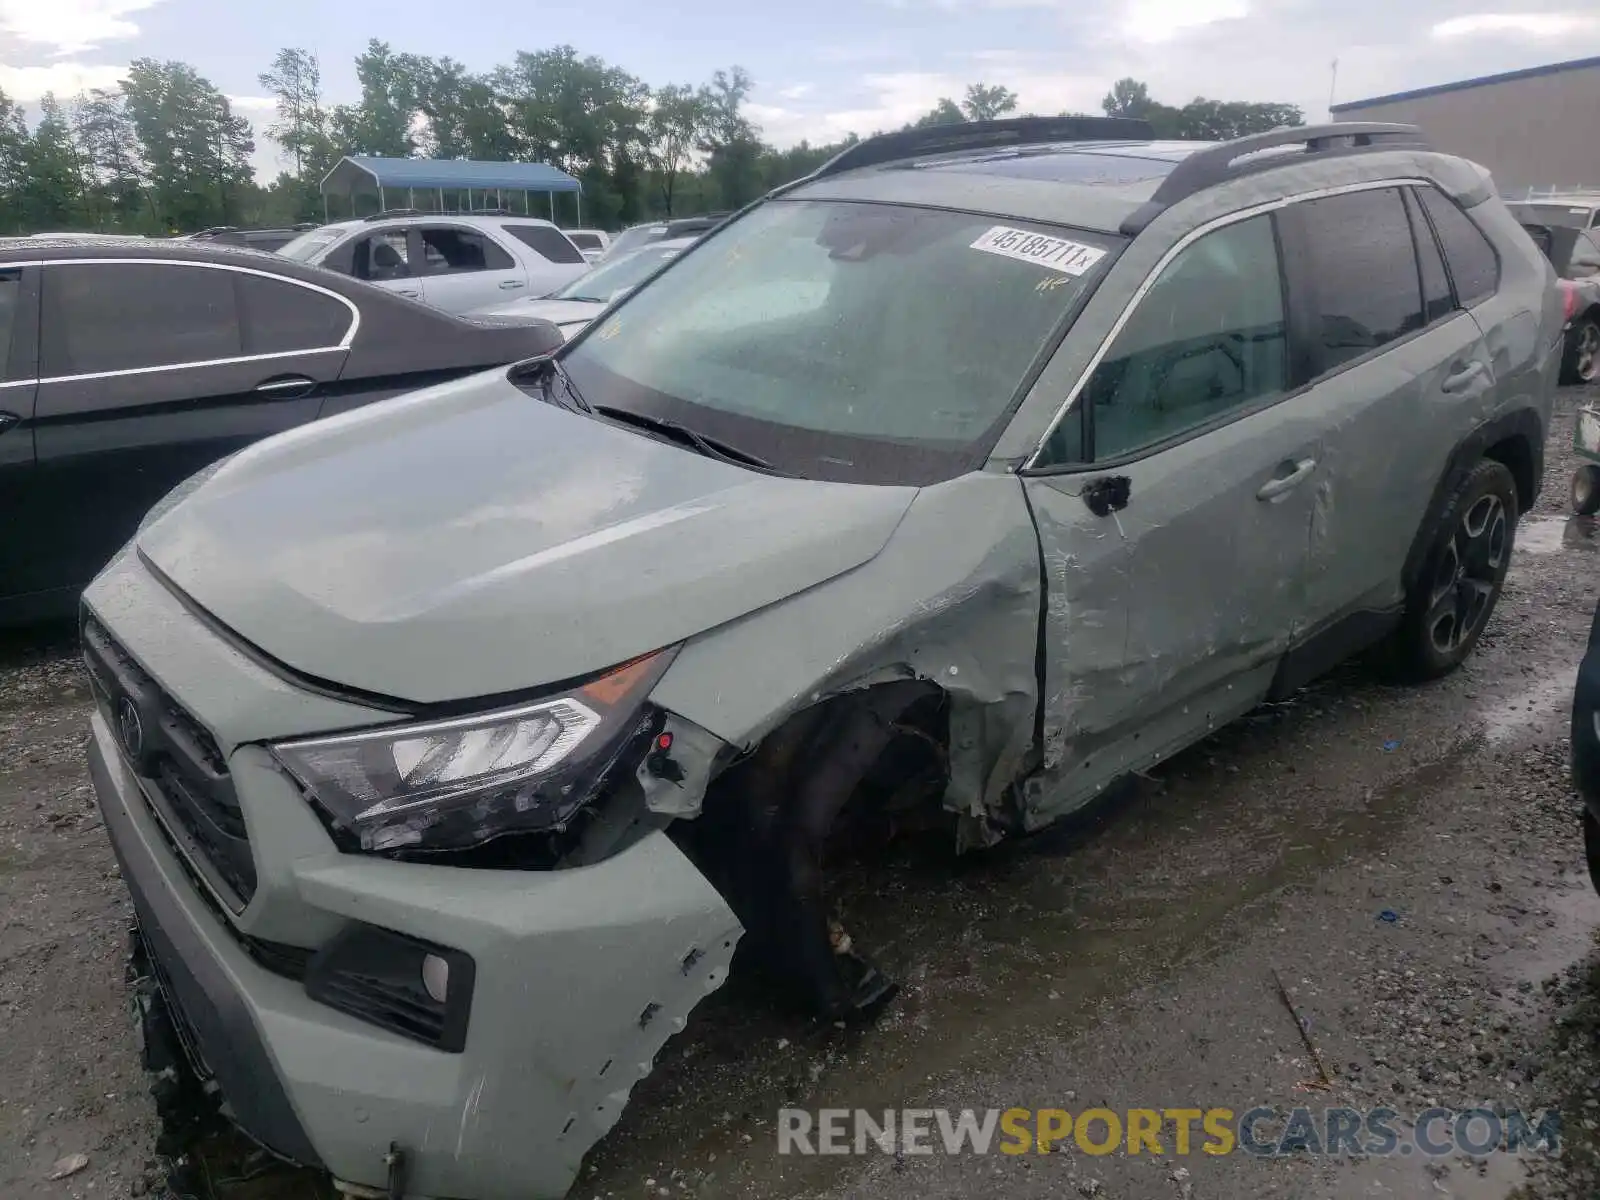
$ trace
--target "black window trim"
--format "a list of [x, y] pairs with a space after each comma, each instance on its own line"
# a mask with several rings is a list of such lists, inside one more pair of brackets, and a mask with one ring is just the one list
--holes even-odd
[[359, 307], [346, 296], [322, 286], [281, 274], [237, 265], [176, 258], [121, 256], [44, 259], [20, 263], [0, 263], [5, 268], [34, 266], [47, 269], [52, 267], [130, 264], [185, 267], [224, 271], [236, 274], [252, 275], [296, 286], [331, 297], [344, 305], [351, 312], [351, 322], [338, 345], [247, 355], [239, 355], [188, 362], [39, 377], [36, 382], [41, 385], [65, 382], [130, 376], [279, 359], [311, 354], [348, 351], [360, 327], [361, 315]]
[[[1309, 318], [1303, 264], [1304, 248], [1282, 212], [1297, 204], [1347, 193], [1438, 184], [1428, 179], [1405, 177], [1363, 181], [1295, 194], [1229, 213], [1197, 226], [1184, 235], [1161, 256], [1129, 298], [1030, 453], [1015, 468], [1016, 473], [1027, 478], [1099, 473], [1145, 459], [1291, 400], [1349, 368], [1356, 367], [1434, 327], [1425, 326], [1321, 374], [1306, 375], [1307, 363], [1316, 363], [1305, 335]], [[1167, 267], [1189, 246], [1211, 232], [1263, 215], [1272, 215], [1278, 239], [1280, 279], [1284, 290], [1291, 387], [1278, 394], [1225, 412], [1209, 421], [1116, 457], [1093, 462], [1092, 419], [1085, 421], [1085, 450], [1092, 461], [1042, 465], [1038, 464], [1058, 426], [1073, 412], [1089, 381], [1132, 315]], [[1303, 265], [1294, 271], [1288, 267], [1291, 256]], [[1459, 307], [1451, 312], [1451, 318], [1461, 315]]]
[[1490, 248], [1495, 264], [1494, 288], [1469, 304], [1463, 302], [1455, 280], [1454, 269], [1443, 237], [1440, 233], [1421, 195], [1416, 196], [1417, 203], [1435, 239], [1445, 270], [1455, 308], [1459, 311], [1466, 311], [1498, 295], [1504, 272], [1504, 264], [1498, 245], [1473, 219], [1471, 213], [1434, 181], [1420, 181], [1410, 185], [1415, 189], [1428, 187], [1439, 193], [1443, 201], [1455, 207]]

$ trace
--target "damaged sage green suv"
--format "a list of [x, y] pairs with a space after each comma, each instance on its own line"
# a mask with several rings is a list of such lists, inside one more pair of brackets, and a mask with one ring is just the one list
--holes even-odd
[[1563, 322], [1551, 269], [1473, 165], [1433, 152], [1414, 128], [1353, 124], [1278, 131], [1224, 144], [1159, 143], [1139, 121], [1024, 119], [875, 137], [744, 211], [665, 267], [552, 356], [401, 397], [251, 446], [170, 498], [86, 592], [82, 641], [99, 700], [90, 746], [94, 785], [139, 918], [137, 1002], [153, 1032], [171, 1028], [242, 1128], [276, 1153], [386, 1194], [470, 1198], [560, 1196], [668, 1037], [725, 977], [737, 942], [826, 1013], [873, 1007], [892, 990], [829, 900], [822, 850], [851, 814], [933, 815], [967, 848], [1030, 832], [1361, 649], [1379, 645], [1411, 675], [1436, 676], [1460, 664], [1485, 627], [1539, 479]]

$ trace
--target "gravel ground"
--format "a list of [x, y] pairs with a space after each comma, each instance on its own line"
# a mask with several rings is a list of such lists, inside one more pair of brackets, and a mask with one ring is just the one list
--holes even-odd
[[[1566, 706], [1596, 598], [1597, 530], [1565, 512], [1572, 413], [1582, 393], [1562, 392], [1543, 499], [1524, 519], [1507, 592], [1475, 658], [1456, 676], [1421, 690], [1386, 687], [1357, 665], [1218, 733], [1067, 828], [963, 862], [919, 844], [901, 848], [851, 879], [850, 928], [906, 986], [877, 1023], [865, 1029], [810, 1025], [738, 974], [665, 1050], [616, 1131], [593, 1154], [574, 1196], [841, 1197], [1093, 1196], [1123, 1198], [1450, 1196], [1501, 1200], [1600, 1196], [1600, 906], [1583, 871], [1575, 801], [1567, 780]], [[162, 1187], [154, 1119], [137, 1066], [121, 978], [128, 905], [90, 795], [81, 756], [88, 698], [66, 633], [0, 644], [0, 1196], [134, 1196]], [[1566, 1147], [1558, 1159], [1369, 1159], [1127, 1156], [781, 1157], [774, 1150], [777, 1107], [1276, 1107], [1383, 1104], [1411, 1113], [1435, 1104], [1562, 1110]], [[233, 1139], [217, 1136], [196, 1147], [184, 1189], [224, 1200], [307, 1200], [328, 1190], [306, 1174], [260, 1164]], [[1278, 991], [1281, 977], [1332, 1080], [1331, 1090], [1308, 1086], [1318, 1072]], [[55, 1165], [80, 1153], [88, 1165], [55, 1182]]]

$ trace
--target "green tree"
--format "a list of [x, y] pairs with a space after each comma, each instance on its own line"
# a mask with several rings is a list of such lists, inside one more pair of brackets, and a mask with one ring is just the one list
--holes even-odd
[[22, 156], [23, 178], [18, 199], [23, 221], [32, 229], [72, 229], [84, 216], [83, 194], [84, 182], [65, 111], [53, 94], [47, 94], [40, 101], [41, 118], [24, 147]]
[[656, 176], [666, 215], [672, 216], [678, 178], [692, 166], [691, 153], [702, 136], [709, 119], [709, 112], [704, 95], [688, 85], [666, 85], [656, 90], [647, 125], [648, 135], [645, 156]]
[[90, 179], [91, 217], [99, 227], [113, 226], [130, 232], [147, 227], [150, 216], [136, 134], [126, 108], [124, 95], [120, 90], [94, 89], [74, 100], [71, 122], [83, 172]]
[[416, 153], [417, 145], [412, 132], [413, 118], [417, 108], [413, 77], [387, 43], [372, 38], [363, 53], [355, 61], [357, 77], [361, 88], [361, 99], [358, 104], [337, 106], [333, 111], [331, 124], [334, 141], [342, 153], [394, 157], [410, 157]]
[[961, 107], [952, 99], [946, 97], [940, 99], [932, 110], [911, 124], [915, 127], [922, 128], [936, 126], [966, 123], [967, 117]]
[[330, 129], [331, 117], [323, 102], [319, 61], [315, 55], [301, 48], [284, 48], [277, 53], [270, 69], [258, 77], [260, 85], [271, 93], [276, 102], [277, 121], [266, 128], [266, 134], [294, 159], [294, 176], [303, 180], [309, 177], [319, 179], [332, 165], [334, 151]]
[[726, 208], [740, 208], [760, 195], [760, 162], [764, 148], [754, 127], [743, 113], [744, 105], [754, 85], [751, 76], [741, 67], [735, 66], [728, 70], [716, 70], [710, 84], [699, 90], [706, 112], [706, 119], [697, 146], [707, 157], [707, 171], [719, 204]]
[[4, 91], [0, 89], [0, 229], [10, 232], [21, 232], [26, 229], [20, 202], [20, 193], [26, 180], [26, 159], [29, 136], [21, 110]]
[[1297, 106], [1286, 104], [1222, 101], [1197, 98], [1178, 111], [1179, 132], [1182, 137], [1200, 140], [1227, 140], [1286, 126], [1304, 125], [1303, 111]]
[[968, 86], [961, 108], [962, 113], [969, 121], [981, 121], [994, 120], [1017, 109], [1018, 99], [1016, 93], [1001, 85], [990, 86], [980, 82]]
[[163, 228], [182, 231], [236, 220], [254, 184], [249, 158], [255, 148], [251, 128], [246, 120], [233, 114], [225, 96], [186, 63], [136, 59], [121, 85], [127, 114], [136, 138], [155, 216]]

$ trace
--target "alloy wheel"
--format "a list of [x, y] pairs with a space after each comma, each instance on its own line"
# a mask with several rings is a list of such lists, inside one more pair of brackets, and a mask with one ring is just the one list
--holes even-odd
[[1579, 335], [1575, 359], [1575, 373], [1580, 381], [1591, 384], [1600, 373], [1600, 323], [1590, 320], [1583, 323]]
[[1501, 497], [1492, 493], [1481, 496], [1462, 517], [1436, 568], [1425, 626], [1434, 648], [1443, 655], [1453, 654], [1480, 630], [1499, 586], [1510, 544], [1510, 518]]

